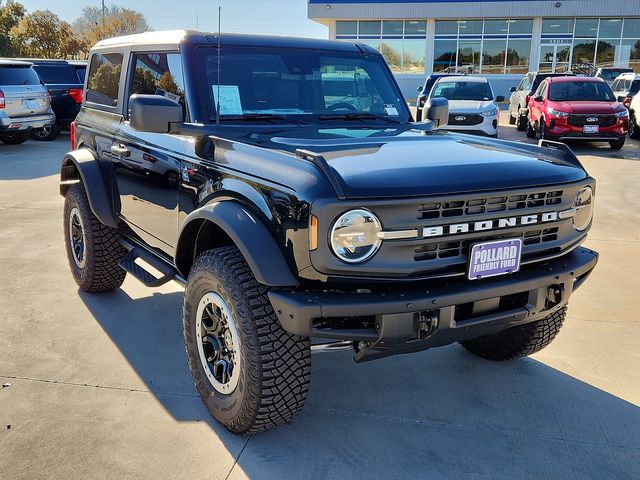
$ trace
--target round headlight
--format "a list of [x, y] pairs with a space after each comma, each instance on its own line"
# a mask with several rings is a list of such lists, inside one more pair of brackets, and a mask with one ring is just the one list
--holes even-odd
[[338, 258], [346, 262], [351, 263], [363, 262], [375, 254], [381, 243], [381, 239], [377, 237], [381, 229], [381, 224], [377, 217], [372, 213], [363, 209], [357, 209], [346, 212], [336, 219], [332, 228], [330, 237], [332, 250]]
[[593, 194], [591, 187], [586, 187], [577, 192], [574, 207], [576, 211], [575, 215], [573, 218], [574, 228], [580, 231], [585, 230], [590, 224], [593, 214], [593, 209], [594, 205]]

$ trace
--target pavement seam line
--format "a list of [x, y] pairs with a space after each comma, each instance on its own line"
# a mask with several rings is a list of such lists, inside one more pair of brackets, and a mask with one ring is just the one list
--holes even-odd
[[224, 480], [228, 480], [233, 470], [237, 464], [240, 458], [248, 444], [253, 435], [254, 434], [250, 434], [247, 439], [234, 462], [232, 466], [227, 474], [224, 479]]
[[120, 387], [96, 385], [85, 383], [80, 383], [63, 381], [42, 379], [27, 377], [4, 375], [0, 375], [0, 378], [29, 381], [32, 382], [36, 382], [68, 386], [85, 387], [121, 391], [143, 393], [151, 393], [156, 395], [172, 396], [194, 398], [199, 398], [199, 395], [193, 394], [187, 394], [171, 392], [158, 392], [149, 390], [145, 390], [133, 388]]

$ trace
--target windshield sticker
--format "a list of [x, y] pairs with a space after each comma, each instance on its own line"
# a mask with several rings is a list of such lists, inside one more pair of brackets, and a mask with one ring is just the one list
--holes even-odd
[[399, 114], [394, 104], [385, 104], [385, 110], [387, 115], [392, 116], [398, 116]]
[[[220, 115], [242, 115], [243, 113], [238, 85], [212, 85], [212, 89], [214, 97], [214, 101], [219, 104], [219, 111]], [[218, 99], [218, 94], [219, 92], [220, 99]]]

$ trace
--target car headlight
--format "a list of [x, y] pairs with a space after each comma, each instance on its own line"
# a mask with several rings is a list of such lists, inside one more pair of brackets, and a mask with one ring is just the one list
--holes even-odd
[[479, 113], [483, 116], [493, 116], [497, 115], [498, 112], [498, 108], [493, 108], [493, 109], [481, 112]]
[[592, 219], [594, 207], [593, 191], [591, 187], [588, 186], [578, 191], [574, 204], [575, 212], [573, 219], [574, 228], [579, 231], [585, 230], [589, 225]]
[[552, 108], [548, 108], [548, 113], [551, 115], [558, 117], [567, 117], [571, 114], [569, 112], [565, 112], [556, 110]]
[[336, 219], [331, 230], [331, 246], [334, 253], [340, 260], [350, 263], [356, 263], [365, 261], [374, 255], [380, 246], [381, 240], [378, 235], [381, 230], [381, 224], [377, 217], [368, 210], [360, 209], [357, 209], [346, 212]]
[[626, 109], [615, 112], [615, 116], [619, 118], [624, 118], [628, 116], [628, 110], [625, 108]]

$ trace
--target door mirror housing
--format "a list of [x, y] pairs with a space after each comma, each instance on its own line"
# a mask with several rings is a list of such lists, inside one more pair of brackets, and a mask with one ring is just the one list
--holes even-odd
[[617, 99], [618, 102], [623, 103], [626, 99], [628, 97], [622, 96], [618, 96]]
[[533, 98], [534, 102], [541, 103], [539, 102], [543, 102], [543, 97], [539, 95]]
[[176, 102], [163, 96], [157, 95], [135, 94], [129, 98], [129, 118], [130, 126], [135, 130], [152, 133], [167, 133], [177, 130], [184, 119], [182, 106]]
[[417, 91], [420, 92], [421, 92], [423, 87], [421, 86], [423, 85], [421, 85], [417, 87]]
[[512, 93], [517, 91], [517, 88], [514, 86], [513, 86], [509, 89], [509, 93], [510, 92]]
[[505, 97], [501, 95], [499, 95], [495, 97], [495, 102], [500, 103], [505, 101]]
[[444, 126], [448, 123], [449, 111], [449, 104], [447, 99], [442, 97], [437, 97], [433, 98], [429, 98], [426, 102], [423, 108], [423, 117], [434, 122], [436, 128], [440, 128]]

